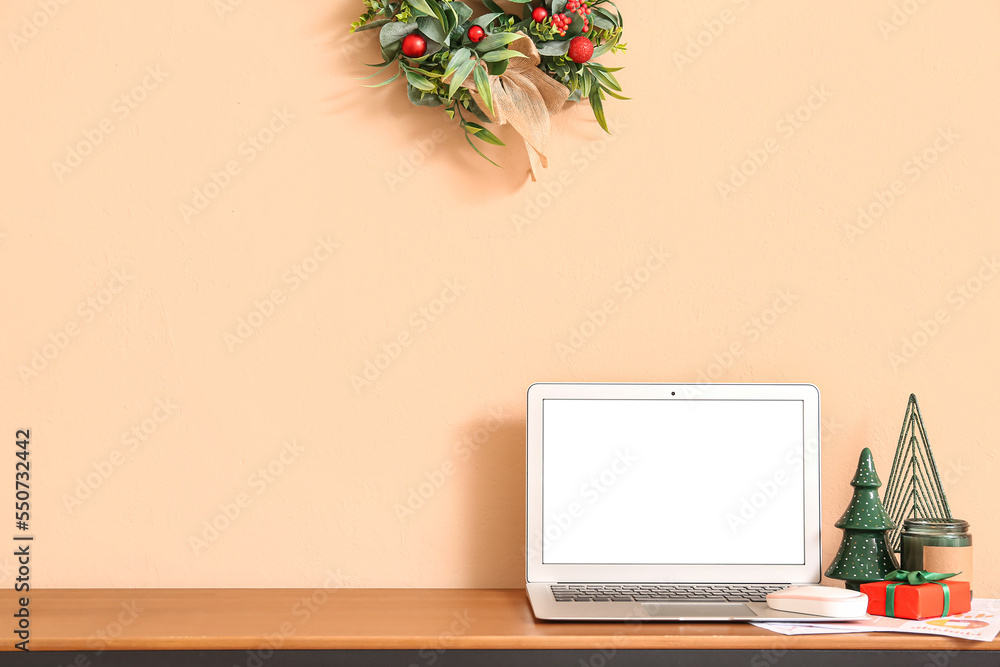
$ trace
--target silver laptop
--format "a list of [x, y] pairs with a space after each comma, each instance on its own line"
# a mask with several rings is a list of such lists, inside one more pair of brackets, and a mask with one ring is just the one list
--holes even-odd
[[538, 383], [529, 387], [527, 414], [527, 591], [535, 617], [551, 620], [684, 620], [819, 620], [823, 617], [771, 610], [765, 602], [766, 593], [793, 585], [821, 582], [820, 501], [820, 401], [818, 389], [811, 384], [652, 384]]

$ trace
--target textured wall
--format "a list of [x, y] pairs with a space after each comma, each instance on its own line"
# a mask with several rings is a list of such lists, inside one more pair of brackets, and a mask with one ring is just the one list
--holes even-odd
[[[556, 117], [549, 166], [537, 184], [526, 183], [527, 155], [508, 132], [509, 149], [489, 151], [502, 170], [480, 160], [438, 110], [414, 109], [398, 86], [371, 90], [356, 80], [378, 56], [373, 41], [345, 33], [361, 2], [234, 0], [147, 3], [11, 0], [0, 5], [3, 159], [0, 273], [4, 322], [0, 411], [13, 476], [13, 432], [31, 428], [35, 584], [43, 586], [312, 586], [338, 572], [356, 586], [517, 586], [523, 581], [524, 393], [537, 380], [814, 382], [823, 392], [825, 563], [841, 541], [833, 523], [845, 508], [859, 451], [869, 445], [885, 482], [909, 392], [918, 394], [954, 513], [973, 522], [981, 591], [1000, 598], [1000, 578], [982, 565], [1000, 558], [994, 380], [1000, 372], [997, 154], [1000, 5], [983, 0], [955, 4], [893, 0], [822, 3], [735, 1], [667, 3], [621, 0], [630, 52], [603, 61], [626, 66], [620, 77], [632, 102], [608, 101], [614, 137], [603, 135], [586, 107]], [[0, 559], [0, 584], [15, 577], [10, 556]]]

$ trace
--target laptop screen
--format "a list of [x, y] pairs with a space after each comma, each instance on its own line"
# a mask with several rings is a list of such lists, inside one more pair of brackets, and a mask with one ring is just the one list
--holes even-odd
[[806, 455], [803, 400], [789, 399], [678, 399], [546, 398], [542, 401], [541, 440], [542, 564], [803, 565], [806, 561], [806, 492], [803, 460]]

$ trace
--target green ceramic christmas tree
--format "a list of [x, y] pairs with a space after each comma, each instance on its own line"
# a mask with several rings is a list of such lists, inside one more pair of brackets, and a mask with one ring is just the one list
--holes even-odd
[[835, 526], [845, 531], [839, 551], [825, 574], [831, 578], [845, 580], [847, 589], [858, 590], [862, 582], [883, 581], [888, 573], [898, 568], [897, 563], [886, 542], [886, 533], [894, 527], [883, 506], [878, 494], [881, 484], [875, 469], [870, 448], [865, 448], [861, 454], [855, 475], [851, 482], [855, 490], [850, 504]]

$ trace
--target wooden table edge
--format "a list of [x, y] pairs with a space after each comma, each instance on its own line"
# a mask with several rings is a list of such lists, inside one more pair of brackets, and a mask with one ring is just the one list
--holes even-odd
[[[215, 589], [51, 589], [31, 592], [42, 609], [60, 619], [50, 627], [63, 629], [46, 634], [36, 611], [30, 646], [32, 651], [93, 652], [97, 650], [116, 651], [423, 650], [699, 650], [1000, 651], [1000, 641], [981, 642], [949, 637], [888, 632], [789, 636], [741, 623], [559, 623], [534, 620], [523, 589]], [[315, 625], [333, 627], [339, 620], [356, 616], [358, 608], [378, 609], [378, 604], [390, 603], [402, 607], [390, 628], [355, 621], [352, 631], [324, 634], [311, 625], [300, 625], [297, 632], [275, 639], [273, 622], [277, 618], [288, 618], [289, 603], [319, 592], [331, 600], [315, 620]], [[84, 622], [92, 613], [107, 618], [129, 599], [156, 609], [157, 614], [140, 629], [137, 624], [116, 636], [104, 636], [96, 644], [94, 634], [86, 634], [94, 624]], [[463, 634], [452, 635], [415, 624], [422, 632], [408, 632], [406, 618], [436, 615], [442, 622], [461, 609], [469, 609], [484, 621]], [[254, 622], [222, 624], [226, 632], [214, 632], [190, 620], [203, 608], [224, 615], [230, 612]], [[10, 635], [0, 642], [0, 652], [15, 651]], [[16, 594], [0, 592], [0, 598], [12, 603]], [[254, 604], [262, 610], [259, 618], [253, 615]]]

